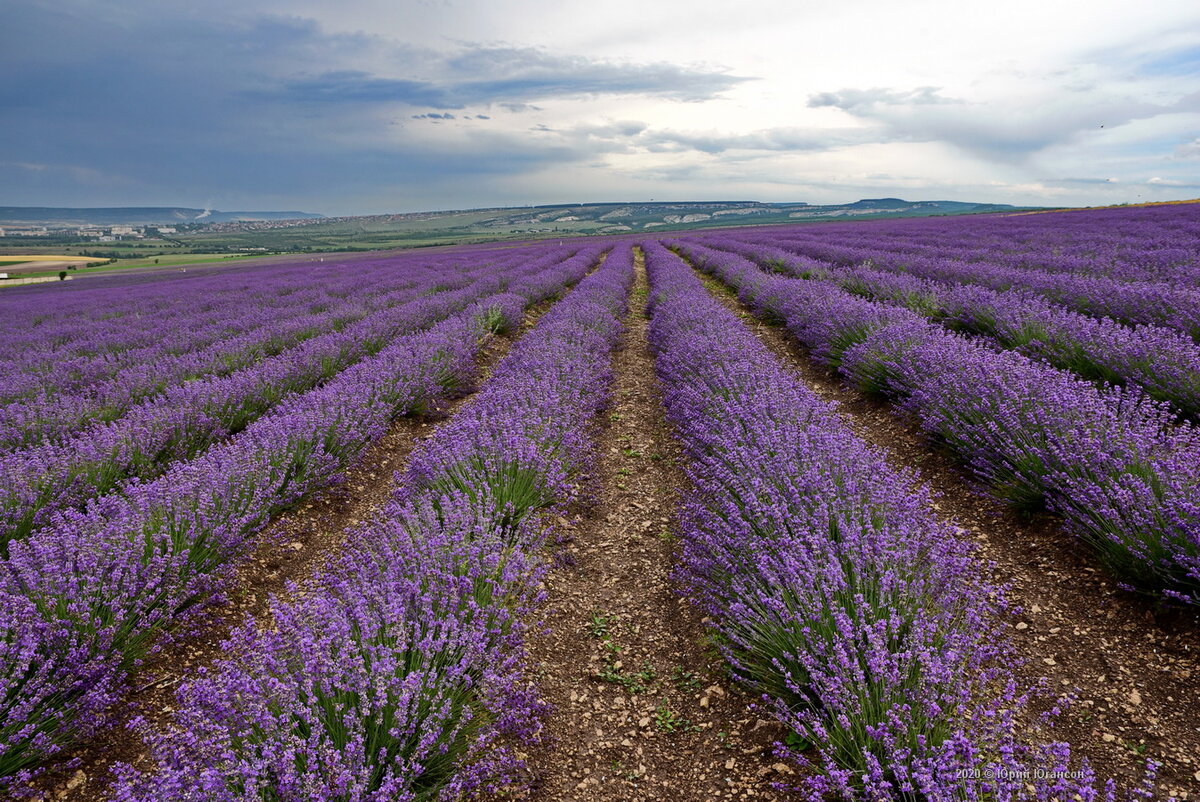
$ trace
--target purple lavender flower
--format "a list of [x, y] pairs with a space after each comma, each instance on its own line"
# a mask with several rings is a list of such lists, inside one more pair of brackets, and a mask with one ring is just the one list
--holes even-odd
[[702, 267], [736, 288], [744, 301], [777, 317], [815, 356], [867, 389], [896, 397], [919, 418], [925, 429], [956, 452], [997, 495], [1020, 507], [1048, 507], [1062, 515], [1068, 529], [1086, 540], [1120, 578], [1168, 598], [1193, 603], [1200, 599], [1200, 505], [1200, 433], [1189, 424], [1177, 424], [1170, 406], [1150, 400], [1136, 388], [1103, 388], [1013, 351], [998, 351], [984, 342], [948, 332], [908, 309], [875, 302], [850, 294], [828, 282], [784, 278], [765, 273], [741, 256], [683, 242], [679, 246]]
[[[645, 245], [651, 281], [651, 340], [670, 418], [688, 453], [693, 494], [684, 509], [681, 579], [690, 595], [709, 615], [735, 676], [747, 684], [794, 734], [792, 741], [815, 748], [812, 761], [785, 744], [780, 751], [814, 770], [799, 787], [806, 799], [890, 800], [1047, 799], [1059, 794], [1096, 798], [1090, 771], [1080, 781], [1035, 779], [1037, 769], [1052, 773], [1070, 766], [1066, 744], [1038, 747], [1020, 737], [1027, 724], [1030, 689], [1019, 687], [1012, 669], [1014, 655], [1003, 634], [1004, 594], [981, 579], [969, 547], [930, 514], [927, 491], [840, 425], [831, 407], [796, 382], [740, 322], [709, 296], [687, 266], [656, 243]], [[755, 270], [733, 283], [753, 302], [785, 301]]]
[[[274, 514], [309, 492], [330, 483], [384, 432], [392, 416], [427, 412], [470, 382], [481, 338], [496, 321], [495, 310], [511, 323], [515, 304], [511, 293], [498, 293], [463, 308], [460, 300], [444, 306], [431, 295], [427, 315], [455, 313], [425, 332], [396, 338], [368, 359], [359, 362], [308, 393], [290, 396], [233, 438], [188, 461], [174, 463], [158, 480], [124, 483], [120, 493], [91, 500], [84, 511], [67, 510], [54, 517], [52, 526], [13, 543], [0, 575], [0, 603], [15, 613], [0, 621], [0, 642], [12, 645], [0, 654], [0, 696], [9, 700], [0, 723], [0, 777], [20, 777], [63, 746], [103, 725], [112, 702], [121, 695], [127, 675], [162, 631], [176, 625], [217, 593], [251, 536]], [[500, 279], [529, 304], [557, 290], [544, 276], [555, 277], [561, 286], [578, 281], [591, 269], [603, 245], [578, 252], [539, 251]]]
[[273, 605], [273, 626], [265, 631], [249, 621], [225, 647], [237, 656], [182, 688], [177, 726], [167, 734], [149, 736], [159, 770], [145, 779], [124, 767], [118, 797], [125, 800], [278, 798], [291, 800], [448, 798], [508, 781], [519, 764], [505, 744], [537, 736], [539, 707], [521, 675], [521, 619], [528, 615], [543, 568], [536, 554], [545, 535], [530, 514], [539, 508], [568, 502], [593, 453], [587, 425], [607, 398], [610, 356], [633, 275], [629, 246], [617, 250], [516, 345], [478, 394], [415, 453], [396, 499], [372, 522], [356, 531], [343, 555], [292, 602]]

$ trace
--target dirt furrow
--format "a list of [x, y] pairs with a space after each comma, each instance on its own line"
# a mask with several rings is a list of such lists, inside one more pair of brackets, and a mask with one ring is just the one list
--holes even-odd
[[673, 581], [677, 503], [687, 490], [681, 466], [682, 454], [666, 423], [647, 338], [645, 269], [638, 253], [637, 277], [623, 340], [615, 357], [613, 402], [597, 432], [598, 459], [593, 502], [559, 523], [566, 535], [559, 545], [558, 562], [548, 579], [545, 630], [531, 640], [531, 658], [540, 692], [554, 709], [547, 722], [547, 743], [529, 755], [533, 789], [525, 798], [542, 802], [553, 800], [661, 800], [778, 799], [770, 783], [790, 770], [773, 759], [770, 745], [784, 734], [778, 726], [750, 711], [751, 700], [727, 682], [719, 655], [709, 646], [701, 616], [678, 596]]
[[[127, 707], [117, 722], [55, 763], [60, 765], [38, 784], [48, 799], [84, 802], [107, 799], [111, 765], [118, 763], [143, 765], [148, 755], [140, 734], [125, 725], [136, 717], [143, 717], [153, 726], [172, 717], [176, 686], [199, 668], [222, 658], [221, 644], [233, 628], [249, 618], [264, 619], [269, 598], [286, 594], [290, 583], [301, 585], [340, 549], [346, 529], [364, 521], [387, 503], [413, 448], [470, 398], [469, 394], [447, 404], [435, 418], [398, 418], [384, 437], [370, 447], [360, 461], [345, 472], [343, 482], [308, 496], [300, 505], [280, 515], [255, 537], [251, 554], [238, 567], [226, 591], [227, 601], [211, 610], [205, 620], [167, 643], [139, 671]], [[519, 331], [503, 336], [490, 336], [478, 357], [476, 386], [481, 385], [523, 332], [532, 327], [551, 305], [545, 301], [528, 311]]]
[[884, 450], [891, 464], [910, 468], [936, 492], [933, 509], [977, 545], [994, 581], [1008, 585], [1010, 600], [1022, 609], [1012, 618], [1012, 637], [1025, 662], [1020, 672], [1028, 679], [1046, 678], [1052, 691], [1078, 695], [1049, 732], [1050, 737], [1069, 742], [1075, 755], [1086, 758], [1101, 777], [1113, 777], [1126, 784], [1141, 780], [1148, 759], [1160, 762], [1158, 788], [1163, 797], [1200, 800], [1200, 639], [1200, 616], [1183, 610], [1159, 608], [1150, 600], [1121, 589], [1096, 560], [1049, 515], [1022, 516], [985, 494], [949, 453], [929, 441], [913, 416], [850, 388], [834, 373], [814, 363], [807, 351], [781, 327], [754, 318], [727, 287], [706, 276], [702, 278], [713, 293], [744, 319], [760, 339], [817, 394], [838, 404], [842, 419], [859, 436]]

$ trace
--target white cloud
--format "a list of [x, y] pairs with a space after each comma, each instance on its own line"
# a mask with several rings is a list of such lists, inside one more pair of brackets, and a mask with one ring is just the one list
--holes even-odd
[[[547, 0], [344, 0], [218, 0], [186, 10], [145, 0], [59, 0], [52, 15], [30, 0], [27, 28], [15, 32], [0, 65], [24, 78], [0, 90], [0, 152], [15, 162], [75, 165], [98, 174], [131, 175], [164, 201], [186, 203], [189, 191], [211, 195], [220, 181], [241, 199], [268, 186], [291, 207], [333, 212], [393, 211], [379, 204], [477, 206], [519, 198], [523, 202], [717, 196], [822, 202], [881, 194], [1030, 203], [1088, 203], [1193, 194], [1191, 174], [1200, 155], [1200, 5], [1182, 0], [968, 3], [959, 0], [747, 1], [735, 13], [725, 0], [623, 0], [586, 4]], [[88, 74], [88, 93], [33, 91], [30, 64], [69, 87]], [[1, 202], [24, 202], [22, 183], [7, 180]], [[86, 173], [56, 172], [81, 187]], [[164, 113], [141, 115], [151, 97]], [[172, 149], [191, 148], [193, 168]]]
[[1200, 159], [1200, 136], [1191, 141], [1182, 144], [1177, 147], [1174, 154], [1177, 158], [1184, 159]]

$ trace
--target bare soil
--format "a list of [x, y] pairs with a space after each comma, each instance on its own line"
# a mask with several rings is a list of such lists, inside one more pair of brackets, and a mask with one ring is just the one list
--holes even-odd
[[792, 770], [772, 757], [772, 744], [785, 734], [777, 723], [751, 710], [752, 700], [729, 683], [720, 656], [708, 646], [702, 615], [681, 598], [671, 576], [676, 560], [676, 507], [689, 489], [681, 468], [682, 452], [667, 426], [647, 338], [645, 269], [639, 252], [636, 283], [623, 340], [615, 356], [613, 402], [596, 433], [595, 502], [558, 522], [564, 538], [547, 582], [548, 605], [544, 631], [530, 639], [531, 659], [540, 693], [554, 708], [546, 724], [547, 742], [528, 755], [533, 791], [514, 795], [531, 801], [781, 799], [770, 784], [787, 776]]
[[1200, 616], [1193, 612], [1160, 606], [1150, 599], [1121, 589], [1085, 546], [1063, 531], [1052, 515], [1020, 515], [988, 495], [952, 455], [929, 440], [913, 416], [845, 385], [837, 374], [815, 363], [808, 352], [784, 328], [755, 319], [727, 288], [706, 277], [705, 282], [806, 385], [824, 399], [836, 402], [843, 421], [860, 437], [881, 449], [892, 464], [916, 470], [919, 479], [934, 490], [933, 511], [978, 546], [981, 562], [991, 581], [1008, 586], [1009, 599], [1020, 608], [1011, 620], [1013, 641], [1024, 662], [1017, 671], [1027, 682], [1045, 678], [1052, 692], [1077, 696], [1042, 738], [1070, 742], [1075, 757], [1087, 759], [1101, 778], [1112, 777], [1123, 787], [1140, 782], [1149, 759], [1161, 763], [1157, 787], [1160, 797], [1200, 800]]

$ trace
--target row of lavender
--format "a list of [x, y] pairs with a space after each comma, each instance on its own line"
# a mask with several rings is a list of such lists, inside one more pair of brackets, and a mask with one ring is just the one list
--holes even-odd
[[[309, 259], [263, 265], [210, 268], [202, 266], [189, 272], [124, 271], [122, 283], [113, 285], [114, 276], [96, 276], [64, 287], [36, 288], [0, 299], [0, 336], [0, 357], [24, 362], [38, 357], [62, 360], [78, 354], [122, 355], [127, 350], [153, 345], [163, 337], [162, 321], [178, 315], [200, 315], [225, 309], [248, 308], [248, 302], [265, 303], [316, 287], [326, 287], [333, 297], [343, 296], [359, 286], [374, 285], [384, 289], [403, 276], [394, 276], [398, 262], [451, 267], [467, 256], [461, 248], [437, 254], [401, 254], [362, 260]], [[475, 253], [479, 261], [493, 261], [502, 251], [493, 248], [489, 254]]]
[[789, 375], [733, 314], [718, 305], [684, 263], [656, 243], [646, 245], [651, 287], [651, 340], [670, 418], [690, 457], [689, 476], [695, 492], [684, 509], [682, 573], [688, 594], [708, 612], [733, 670], [794, 734], [789, 743], [815, 749], [815, 762], [793, 751], [791, 756], [813, 772], [800, 783], [806, 798], [855, 800], [1096, 799], [1095, 782], [1084, 766], [1082, 780], [1070, 780], [1068, 745], [1028, 746], [1029, 689], [1019, 689], [1001, 617], [1006, 609], [999, 590], [981, 580], [969, 549], [928, 512], [928, 491], [841, 425], [832, 409]]
[[253, 535], [274, 514], [314, 489], [335, 481], [385, 430], [393, 416], [423, 412], [465, 386], [484, 331], [513, 325], [526, 305], [553, 296], [585, 276], [601, 251], [598, 245], [529, 275], [511, 277], [510, 290], [480, 299], [423, 333], [398, 337], [376, 353], [309, 392], [291, 396], [245, 430], [193, 460], [176, 463], [155, 482], [126, 482], [113, 494], [90, 502], [86, 511], [57, 515], [53, 526], [11, 543], [0, 579], [0, 776], [18, 782], [47, 758], [104, 724], [127, 689], [129, 676], [162, 632], [176, 627], [218, 593]]
[[[1067, 273], [1039, 268], [1041, 257], [1050, 258], [1051, 253], [1027, 257], [1021, 266], [1009, 266], [996, 254], [974, 248], [968, 236], [962, 246], [964, 252], [975, 256], [970, 259], [896, 251], [885, 230], [873, 226], [846, 232], [844, 228], [827, 227], [820, 230], [745, 233], [737, 236], [745, 242], [777, 248], [783, 252], [837, 265], [855, 266], [867, 263], [876, 268], [910, 273], [915, 276], [955, 284], [976, 284], [999, 290], [1020, 288], [1042, 295], [1054, 302], [1088, 315], [1106, 316], [1125, 323], [1157, 325], [1177, 330], [1195, 339], [1200, 339], [1200, 288], [1195, 283], [1157, 280], [1137, 281], [1080, 271]], [[1199, 255], [1193, 241], [1181, 264], [1200, 274]], [[1011, 218], [990, 218], [990, 223], [1001, 232]], [[1183, 215], [1200, 216], [1200, 209], [1187, 207]], [[958, 222], [940, 224], [951, 231], [958, 230]], [[1050, 221], [1058, 216], [1045, 215]]]
[[1065, 308], [1029, 291], [1018, 289], [999, 291], [976, 285], [952, 285], [904, 273], [879, 270], [871, 267], [824, 265], [773, 248], [751, 245], [734, 240], [707, 237], [706, 245], [750, 258], [765, 269], [800, 278], [828, 280], [857, 295], [902, 306], [953, 329], [987, 337], [1002, 348], [1013, 349], [1097, 382], [1137, 386], [1154, 398], [1171, 403], [1183, 415], [1193, 420], [1200, 418], [1200, 344], [1180, 332], [1153, 325], [1124, 325], [1109, 318], [1093, 317]]
[[740, 256], [681, 241], [678, 245], [695, 263], [737, 289], [741, 298], [757, 310], [777, 318], [823, 362], [838, 369], [861, 388], [900, 399], [927, 431], [956, 452], [997, 495], [1022, 507], [1046, 505], [1063, 517], [1068, 529], [1096, 548], [1105, 562], [1125, 581], [1189, 604], [1200, 602], [1200, 436], [1189, 424], [1178, 424], [1168, 406], [1121, 388], [1102, 388], [1013, 351], [1001, 351], [937, 326], [905, 308], [871, 302], [827, 283], [768, 275]]
[[[25, 332], [31, 343], [0, 370], [0, 400], [11, 401], [0, 410], [0, 444], [17, 437], [24, 442], [58, 434], [75, 424], [91, 419], [105, 420], [119, 416], [129, 404], [181, 382], [205, 376], [227, 374], [306, 338], [352, 324], [368, 314], [422, 294], [465, 286], [467, 280], [459, 272], [474, 267], [477, 275], [491, 262], [500, 273], [514, 262], [514, 251], [485, 254], [442, 254], [434, 260], [412, 253], [381, 262], [343, 264], [320, 270], [282, 267], [247, 284], [245, 278], [226, 276], [223, 284], [174, 282], [173, 306], [164, 310], [142, 297], [150, 291], [145, 287], [126, 289], [121, 294], [99, 289], [78, 293], [94, 303], [125, 309], [125, 313], [91, 323], [87, 336], [73, 336], [79, 320], [43, 320]], [[42, 296], [8, 308], [16, 318], [38, 319], [35, 311], [56, 301], [55, 293], [43, 292]], [[136, 348], [122, 348], [120, 338], [127, 326], [137, 326], [140, 340]], [[45, 364], [29, 361], [40, 345]], [[60, 353], [67, 347], [84, 350], [86, 356]], [[147, 284], [161, 293], [160, 282]]]
[[[311, 298], [317, 304], [335, 303], [356, 293], [397, 290], [411, 283], [405, 271], [379, 262], [374, 270], [361, 271], [365, 265], [343, 270], [318, 270], [310, 265], [281, 265], [267, 273], [226, 274], [171, 281], [146, 275], [140, 285], [115, 289], [87, 288], [67, 296], [49, 288], [17, 298], [0, 298], [3, 368], [0, 374], [4, 389], [0, 399], [80, 389], [92, 381], [110, 377], [124, 366], [142, 363], [161, 353], [181, 354], [209, 345], [202, 337], [216, 325], [214, 336], [220, 336], [222, 324], [235, 331], [244, 320], [254, 321], [257, 310]], [[186, 322], [188, 327], [164, 327], [164, 322]]]
[[1122, 281], [1145, 281], [1200, 286], [1200, 210], [1195, 203], [1156, 207], [1097, 210], [1028, 215], [993, 215], [935, 219], [931, 218], [872, 222], [871, 226], [835, 224], [772, 232], [796, 240], [835, 242], [840, 246], [880, 250], [895, 254], [973, 263], [986, 262], [1007, 268], [1042, 270], [1062, 275], [1073, 274], [1108, 277]]
[[256, 293], [247, 305], [223, 305], [218, 312], [180, 312], [170, 318], [170, 327], [155, 344], [117, 354], [104, 352], [86, 361], [68, 359], [54, 362], [49, 370], [28, 370], [4, 377], [5, 396], [13, 399], [0, 408], [0, 448], [7, 449], [61, 437], [94, 420], [107, 421], [121, 416], [138, 401], [190, 380], [227, 374], [279, 353], [307, 339], [331, 331], [337, 331], [378, 310], [419, 295], [418, 285], [437, 286], [427, 267], [417, 263], [407, 269], [398, 265], [390, 281], [342, 289], [320, 285], [268, 297]]
[[316, 386], [347, 367], [373, 355], [398, 336], [419, 331], [484, 296], [501, 291], [504, 281], [535, 273], [560, 260], [568, 252], [555, 250], [521, 264], [512, 257], [500, 272], [494, 264], [447, 277], [434, 271], [410, 290], [398, 293], [387, 305], [351, 325], [308, 339], [291, 349], [227, 375], [189, 382], [147, 399], [112, 422], [94, 424], [67, 438], [0, 454], [0, 553], [8, 541], [20, 538], [53, 520], [54, 514], [82, 505], [87, 499], [107, 492], [130, 477], [152, 480], [175, 461], [195, 456], [222, 438], [239, 431], [291, 395]]
[[453, 799], [467, 792], [499, 788], [516, 776], [521, 761], [510, 747], [537, 736], [540, 707], [522, 672], [521, 636], [534, 606], [543, 565], [537, 553], [546, 533], [533, 513], [573, 499], [594, 452], [588, 428], [606, 401], [611, 381], [610, 358], [633, 275], [631, 250], [623, 245], [518, 343], [477, 395], [416, 451], [395, 498], [383, 512], [348, 539], [347, 550], [291, 602], [274, 602], [270, 629], [249, 622], [226, 644], [233, 656], [180, 690], [176, 728], [149, 737], [158, 769], [147, 777], [125, 767], [117, 796], [119, 800], [382, 800]]
[[[17, 402], [0, 411], [0, 421], [6, 430], [18, 424], [8, 417], [33, 407], [35, 412], [63, 415], [90, 401], [92, 416], [115, 417], [126, 396], [141, 397], [177, 382], [214, 373], [226, 373], [257, 360], [260, 351], [276, 352], [299, 338], [346, 325], [391, 302], [397, 293], [425, 283], [425, 290], [452, 288], [454, 276], [464, 265], [512, 262], [513, 251], [490, 253], [446, 253], [434, 258], [417, 254], [367, 262], [314, 265], [275, 265], [269, 272], [201, 278], [189, 282], [150, 280], [138, 288], [84, 290], [64, 302], [61, 292], [44, 291], [9, 304], [0, 299], [5, 328], [12, 339], [0, 343], [6, 354], [0, 372], [0, 402]], [[434, 278], [439, 276], [453, 278], [442, 288]]]

